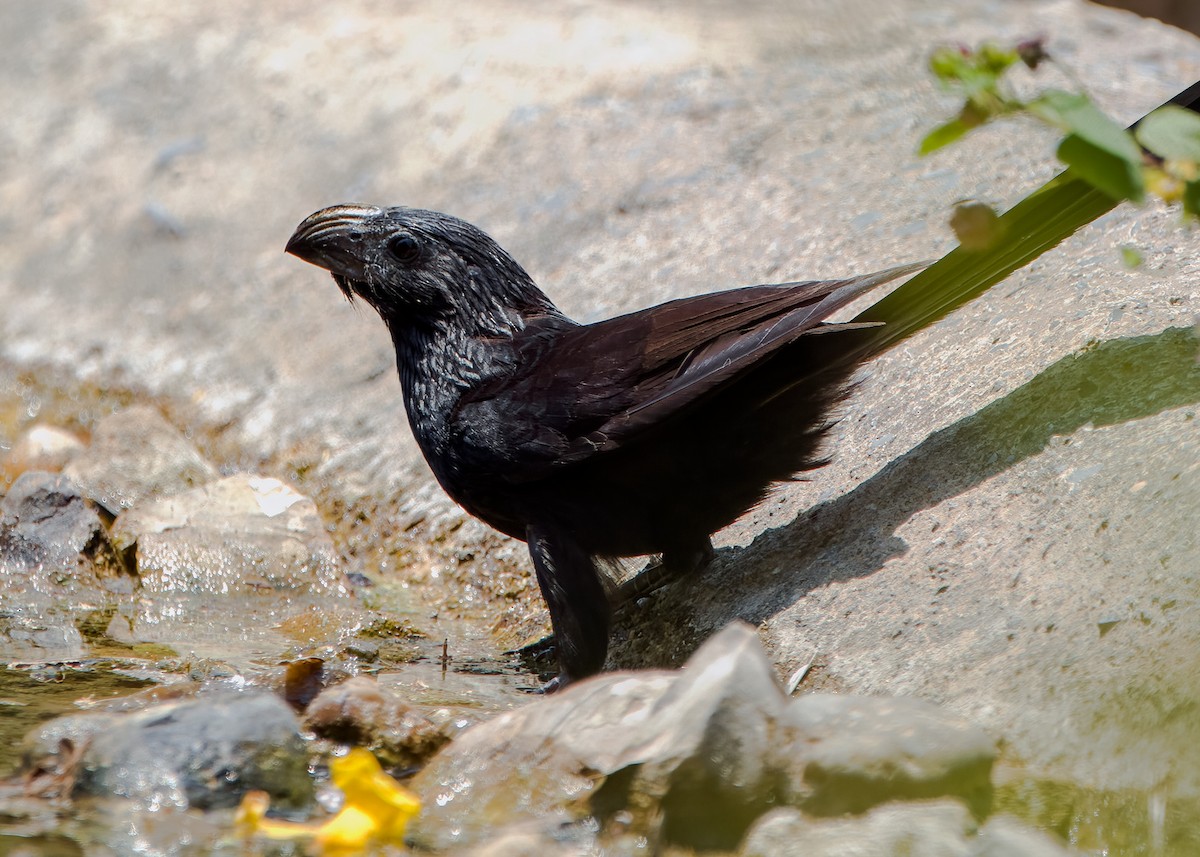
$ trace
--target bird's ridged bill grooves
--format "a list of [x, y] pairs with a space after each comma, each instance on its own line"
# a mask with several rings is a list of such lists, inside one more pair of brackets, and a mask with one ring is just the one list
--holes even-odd
[[363, 280], [365, 276], [360, 255], [354, 251], [364, 237], [364, 222], [381, 214], [383, 209], [370, 205], [342, 204], [323, 209], [312, 214], [300, 223], [286, 245], [285, 252], [330, 271], [347, 296], [351, 296], [347, 280]]

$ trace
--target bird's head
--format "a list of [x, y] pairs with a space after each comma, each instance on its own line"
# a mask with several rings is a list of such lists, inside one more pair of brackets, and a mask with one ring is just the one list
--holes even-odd
[[459, 219], [438, 212], [402, 207], [383, 208], [345, 203], [315, 212], [298, 225], [285, 251], [330, 271], [348, 300], [359, 296], [376, 309], [389, 326], [454, 319], [458, 324], [480, 328], [479, 333], [502, 333], [522, 326], [525, 315], [559, 313], [520, 265], [484, 232]]

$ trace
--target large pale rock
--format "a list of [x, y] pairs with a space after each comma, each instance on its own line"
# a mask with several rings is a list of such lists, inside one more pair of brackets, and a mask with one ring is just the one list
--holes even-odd
[[134, 406], [105, 417], [96, 426], [90, 446], [74, 457], [64, 469], [64, 473], [83, 490], [84, 494], [115, 515], [145, 499], [177, 493], [214, 478], [216, 473], [192, 443], [153, 408], [145, 406]]
[[222, 594], [239, 591], [289, 591], [337, 594], [341, 590], [336, 552], [313, 501], [276, 479], [243, 474], [231, 476], [176, 495], [144, 503], [121, 515], [113, 524], [112, 540], [123, 553], [133, 551], [136, 569], [146, 590], [158, 593], [176, 592]]

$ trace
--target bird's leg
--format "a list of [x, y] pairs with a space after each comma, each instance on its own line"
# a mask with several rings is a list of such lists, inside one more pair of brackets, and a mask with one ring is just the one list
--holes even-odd
[[542, 689], [546, 692], [557, 690], [574, 680], [599, 672], [603, 665], [607, 651], [611, 609], [600, 581], [594, 559], [569, 536], [558, 530], [551, 530], [538, 525], [528, 525], [526, 537], [541, 591], [549, 609], [556, 643], [560, 674]]
[[696, 572], [705, 567], [712, 559], [714, 551], [710, 538], [705, 537], [702, 544], [685, 549], [676, 549], [664, 551], [660, 561], [650, 565], [633, 578], [623, 583], [617, 590], [614, 606], [618, 607], [647, 595], [681, 578]]

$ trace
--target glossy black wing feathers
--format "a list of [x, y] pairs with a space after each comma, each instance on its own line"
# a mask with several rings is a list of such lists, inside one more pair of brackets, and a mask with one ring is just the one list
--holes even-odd
[[507, 414], [510, 444], [503, 454], [505, 478], [515, 482], [527, 481], [637, 441], [638, 434], [683, 411], [742, 376], [762, 360], [802, 335], [871, 325], [829, 325], [823, 320], [868, 290], [920, 269], [920, 265], [895, 268], [854, 279], [748, 287], [678, 300], [592, 325], [559, 327], [551, 331], [532, 328], [515, 343], [515, 363], [524, 370], [473, 391], [462, 403], [465, 410], [481, 408]]

